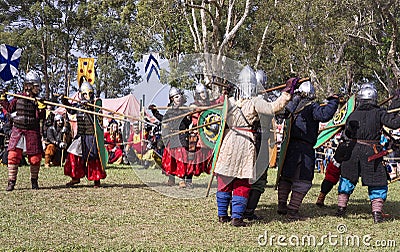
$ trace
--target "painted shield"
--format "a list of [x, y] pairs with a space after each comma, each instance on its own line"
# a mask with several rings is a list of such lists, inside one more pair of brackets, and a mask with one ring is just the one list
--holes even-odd
[[[99, 155], [103, 170], [105, 169], [108, 161], [108, 153], [106, 149], [105, 150], [104, 135], [104, 130], [102, 124], [103, 120], [100, 116], [96, 115], [94, 115], [95, 127], [95, 134], [97, 142], [98, 152], [99, 150]], [[101, 111], [100, 107], [102, 107], [102, 100], [98, 98], [95, 102], [96, 107], [94, 111], [99, 113], [100, 109]]]
[[277, 189], [282, 171], [283, 166], [285, 159], [288, 146], [290, 138], [290, 134], [292, 123], [292, 117], [286, 119], [284, 123], [283, 135], [279, 153], [279, 157], [277, 162], [277, 166], [278, 170], [277, 171], [277, 175], [275, 185], [275, 190]]
[[212, 170], [212, 172], [214, 171], [218, 156], [219, 156], [220, 148], [222, 144], [223, 136], [225, 128], [228, 110], [228, 99], [226, 95], [224, 101], [224, 102], [221, 114], [221, 121], [220, 128], [213, 150]]
[[352, 95], [344, 105], [338, 110], [334, 116], [326, 125], [324, 130], [322, 130], [318, 136], [317, 141], [314, 147], [314, 149], [316, 149], [332, 138], [334, 136], [343, 128], [348, 117], [354, 110], [355, 106], [355, 95]]
[[[199, 129], [199, 134], [202, 142], [208, 147], [212, 149], [214, 149], [216, 143], [221, 132], [221, 123], [216, 123]], [[198, 125], [208, 124], [217, 121], [221, 121], [222, 117], [222, 111], [219, 109], [209, 109], [204, 111], [200, 113]]]

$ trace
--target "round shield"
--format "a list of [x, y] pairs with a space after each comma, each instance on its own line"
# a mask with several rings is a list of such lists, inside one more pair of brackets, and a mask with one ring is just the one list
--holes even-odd
[[[221, 114], [222, 114], [221, 110], [217, 109], [208, 109], [210, 110], [206, 110], [201, 113], [199, 118], [198, 125], [209, 124], [208, 126], [202, 127], [199, 130], [199, 134], [201, 139], [206, 146], [213, 149], [218, 138], [218, 136], [221, 130], [220, 124], [221, 118], [222, 120]], [[214, 124], [210, 124], [213, 122], [217, 122]]]

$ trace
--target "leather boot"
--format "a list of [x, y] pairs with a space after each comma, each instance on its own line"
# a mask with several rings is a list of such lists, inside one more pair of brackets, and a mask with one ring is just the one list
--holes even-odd
[[338, 207], [336, 214], [337, 217], [344, 217], [346, 213], [346, 207]]
[[8, 183], [6, 190], [7, 191], [13, 191], [16, 183], [16, 180], [9, 180]]
[[288, 221], [303, 221], [307, 219], [307, 218], [304, 217], [300, 215], [298, 210], [295, 210], [289, 209], [287, 213], [287, 217]]
[[375, 224], [384, 222], [384, 220], [382, 212], [372, 212], [373, 218]]
[[245, 222], [244, 222], [242, 218], [232, 218], [231, 223], [232, 226], [239, 227], [245, 227], [249, 225], [249, 223]]
[[286, 215], [288, 211], [287, 204], [284, 202], [279, 202], [278, 205], [277, 213], [280, 215]]
[[218, 216], [218, 221], [221, 223], [227, 223], [231, 221], [231, 218], [228, 216]]
[[317, 200], [316, 205], [320, 207], [323, 207], [324, 205], [324, 201], [326, 196], [327, 195], [321, 192], [320, 193]]
[[260, 191], [256, 190], [251, 190], [250, 192], [248, 201], [246, 209], [244, 213], [244, 219], [246, 219], [250, 221], [255, 220], [261, 220], [262, 218], [254, 214], [256, 208], [258, 204], [260, 197], [262, 193]]
[[75, 178], [71, 179], [71, 181], [67, 183], [66, 184], [67, 187], [71, 187], [76, 184], [79, 184], [80, 183], [80, 179], [79, 178], [77, 179], [73, 179]]
[[99, 188], [100, 186], [100, 180], [95, 180], [94, 183], [94, 188]]
[[36, 178], [37, 179], [31, 178], [31, 183], [33, 191], [34, 190], [38, 190], [39, 188], [38, 183], [38, 179]]

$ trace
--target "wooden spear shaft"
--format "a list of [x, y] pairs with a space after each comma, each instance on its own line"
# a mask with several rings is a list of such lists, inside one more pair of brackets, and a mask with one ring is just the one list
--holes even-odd
[[[96, 105], [91, 103], [88, 103], [86, 104], [92, 107], [101, 109], [105, 111], [110, 112], [117, 115], [121, 116], [123, 118], [127, 118], [131, 119], [135, 121], [139, 121], [153, 126], [157, 126], [156, 125], [146, 121], [132, 116], [126, 115], [122, 113], [109, 109], [99, 106]], [[76, 102], [80, 102], [80, 101], [73, 98], [64, 96], [65, 98]], [[113, 118], [120, 120], [122, 119], [114, 117]]]
[[379, 103], [378, 102], [378, 106], [382, 106], [383, 105], [394, 98], [396, 96], [392, 96], [388, 97], [388, 98], [384, 100]]
[[[286, 84], [281, 84], [281, 85], [270, 88], [259, 92], [259, 94], [262, 94], [277, 90], [286, 87]], [[299, 79], [298, 83], [303, 83], [301, 82], [309, 81], [310, 79], [308, 76], [307, 78], [303, 78]]]
[[219, 120], [212, 122], [196, 126], [189, 129], [184, 130], [172, 133], [168, 135], [162, 137], [164, 138], [168, 138], [176, 135], [181, 134], [197, 129], [221, 122], [222, 121]]
[[223, 106], [223, 104], [216, 104], [211, 106], [205, 107], [192, 107], [194, 110], [181, 115], [163, 120], [163, 123], [166, 123], [177, 119], [183, 117], [187, 116], [210, 109]]
[[[116, 119], [112, 116], [101, 113], [96, 112], [78, 108], [61, 104], [48, 101], [43, 101], [44, 104], [61, 107], [67, 109], [75, 110], [78, 111], [82, 112], [99, 116], [109, 118]], [[15, 97], [29, 100], [33, 101], [37, 101], [38, 100], [32, 97], [29, 97], [17, 94], [6, 92], [7, 95], [10, 95]], [[130, 121], [125, 119], [121, 119], [119, 120], [130, 122]]]

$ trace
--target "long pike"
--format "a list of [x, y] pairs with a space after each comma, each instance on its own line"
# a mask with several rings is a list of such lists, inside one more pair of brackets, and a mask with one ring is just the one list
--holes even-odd
[[[61, 104], [48, 101], [43, 101], [44, 104], [61, 107], [67, 109], [75, 110], [78, 111], [86, 113], [103, 117], [108, 118], [115, 119], [123, 121], [130, 122], [130, 121], [126, 119], [122, 119], [116, 118], [112, 116], [105, 114], [92, 111], [78, 108]], [[38, 101], [36, 98], [24, 96], [22, 95], [6, 92], [7, 95], [10, 95], [15, 97], [29, 100], [34, 101]]]
[[[88, 103], [86, 104], [92, 107], [97, 108], [98, 108], [105, 111], [109, 112], [113, 114], [121, 116], [121, 117], [131, 119], [135, 121], [139, 121], [143, 123], [148, 124], [152, 126], [157, 126], [154, 124], [146, 121], [132, 116], [126, 115], [122, 113], [109, 109], [108, 109], [104, 107], [98, 106], [94, 104], [90, 103]], [[66, 99], [71, 100], [77, 102], [79, 102], [80, 101], [73, 98], [65, 96], [64, 96]], [[116, 118], [114, 119], [121, 120], [121, 118]]]

